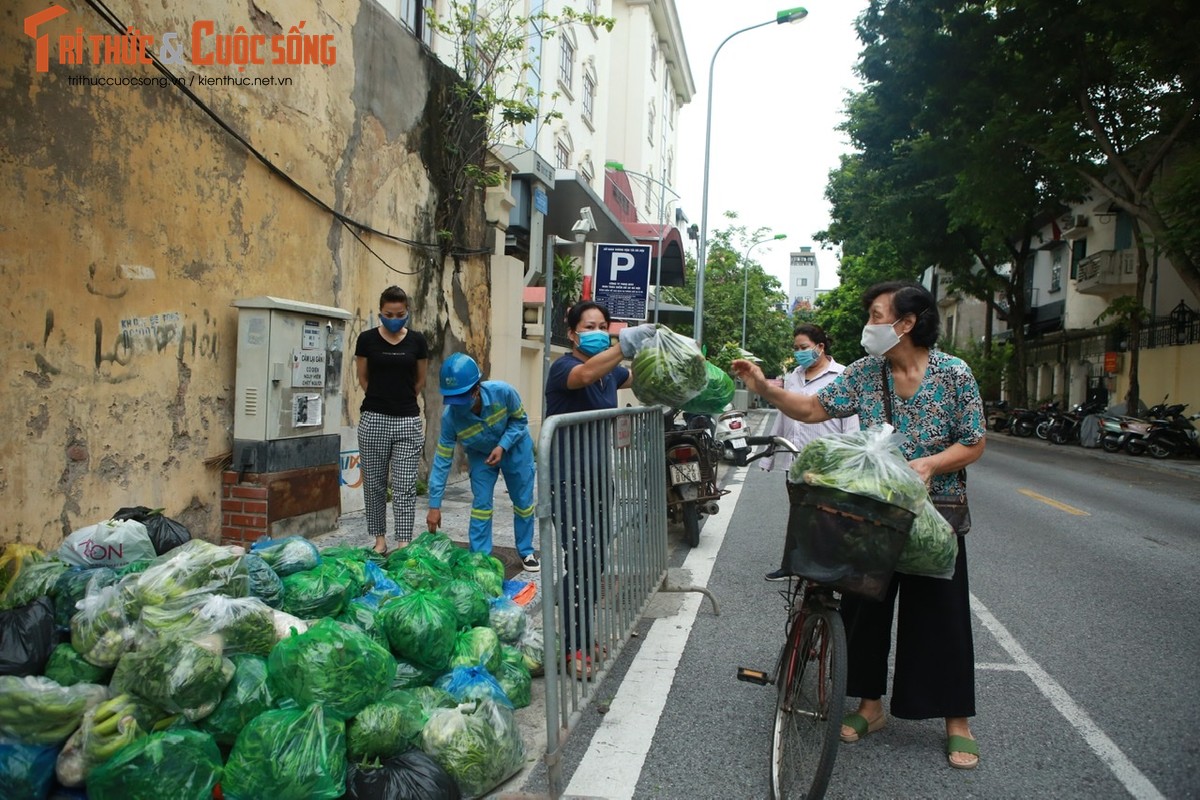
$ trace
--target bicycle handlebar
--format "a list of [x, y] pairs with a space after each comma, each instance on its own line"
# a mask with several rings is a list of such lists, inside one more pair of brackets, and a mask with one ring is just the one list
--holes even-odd
[[802, 451], [788, 439], [778, 436], [751, 436], [746, 438], [747, 445], [751, 447], [766, 446], [764, 450], [747, 457], [746, 464], [758, 459], [774, 455], [777, 448], [788, 451], [793, 455], [797, 455]]

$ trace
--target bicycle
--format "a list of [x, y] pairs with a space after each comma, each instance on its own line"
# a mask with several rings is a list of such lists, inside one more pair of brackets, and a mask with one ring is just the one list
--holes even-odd
[[[781, 594], [786, 599], [788, 610], [784, 642], [772, 673], [744, 667], [738, 669], [737, 679], [760, 685], [773, 684], [778, 687], [771, 750], [771, 797], [775, 800], [820, 800], [828, 787], [839, 745], [847, 682], [847, 642], [840, 606], [840, 592], [850, 591], [878, 598], [886, 589], [896, 560], [908, 533], [914, 515], [872, 500], [829, 489], [815, 490], [789, 483], [793, 517], [804, 510], [795, 524], [808, 526], [815, 522], [808, 538], [817, 541], [812, 551], [792, 560], [795, 577]], [[883, 535], [882, 545], [869, 564], [838, 544], [852, 541], [854, 537]], [[767, 445], [767, 449], [748, 458], [748, 462], [773, 454], [777, 446], [798, 455], [799, 450], [783, 437], [748, 437], [749, 446]]]

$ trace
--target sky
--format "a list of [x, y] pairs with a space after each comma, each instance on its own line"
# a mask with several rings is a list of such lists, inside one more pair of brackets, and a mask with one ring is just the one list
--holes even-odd
[[851, 150], [845, 135], [834, 129], [842, 122], [845, 97], [860, 86], [853, 70], [860, 48], [852, 23], [867, 5], [867, 0], [675, 0], [697, 94], [679, 112], [676, 186], [683, 198], [680, 204], [692, 224], [701, 224], [708, 78], [714, 51], [724, 38], [743, 28], [775, 18], [777, 11], [803, 4], [810, 15], [796, 24], [766, 26], [739, 34], [725, 45], [715, 60], [709, 186], [708, 233], [727, 226], [724, 212], [734, 210], [750, 232], [762, 226], [787, 235], [787, 240], [755, 247], [751, 257], [787, 286], [789, 253], [807, 244], [817, 250], [820, 289], [837, 286], [835, 252], [819, 249], [812, 235], [829, 225], [829, 207], [823, 195], [830, 170], [837, 166], [840, 155]]

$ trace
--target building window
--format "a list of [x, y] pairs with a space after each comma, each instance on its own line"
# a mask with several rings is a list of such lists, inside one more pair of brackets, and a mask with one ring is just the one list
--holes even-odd
[[648, 108], [647, 127], [647, 134], [648, 140], [653, 146], [654, 138], [654, 134], [656, 111], [653, 101], [651, 102]]
[[1051, 273], [1050, 292], [1056, 292], [1061, 290], [1062, 262], [1062, 258], [1060, 253], [1056, 251], [1051, 269]]
[[800, 278], [799, 281], [799, 285], [803, 287], [805, 287], [809, 284], [807, 278]]
[[580, 171], [585, 180], [589, 184], [593, 182], [595, 173], [593, 164], [590, 157], [586, 157], [580, 164]]
[[390, 15], [397, 19], [414, 34], [414, 36], [427, 45], [432, 46], [432, 35], [433, 31], [428, 19], [428, 12], [424, 3], [417, 0], [384, 0], [380, 3]]
[[555, 152], [557, 168], [565, 170], [570, 168], [570, 164], [572, 152], [569, 143], [560, 138], [556, 142]]
[[596, 86], [595, 82], [591, 76], [585, 71], [583, 78], [582, 113], [584, 120], [590, 123], [594, 120], [594, 110]]
[[575, 51], [575, 46], [569, 35], [563, 34], [560, 40], [560, 69], [559, 80], [568, 90], [572, 88]]
[[656, 69], [658, 58], [658, 44], [656, 38], [652, 37], [650, 56], [650, 73], [651, 77], [656, 77]]

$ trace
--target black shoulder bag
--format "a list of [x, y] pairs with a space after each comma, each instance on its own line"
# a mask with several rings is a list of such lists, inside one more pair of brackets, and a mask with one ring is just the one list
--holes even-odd
[[[962, 497], [956, 494], [946, 495], [940, 495], [930, 494], [930, 501], [950, 525], [957, 535], [967, 534], [971, 528], [971, 519], [969, 506], [965, 493]], [[895, 427], [893, 420], [893, 409], [891, 393], [888, 385], [887, 362], [883, 360], [881, 367], [882, 390], [887, 422]], [[966, 482], [966, 472], [964, 468], [960, 473], [964, 487]]]

